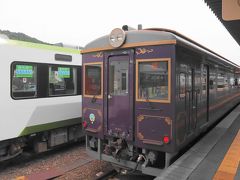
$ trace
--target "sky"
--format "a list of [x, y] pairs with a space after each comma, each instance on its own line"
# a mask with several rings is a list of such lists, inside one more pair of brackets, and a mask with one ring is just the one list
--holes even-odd
[[145, 1], [141, 0], [121, 0], [117, 1], [111, 0], [20, 0], [0, 0], [0, 30], [9, 30], [15, 32], [22, 32], [45, 42], [54, 43], [62, 42], [66, 44], [83, 46], [97, 38], [110, 33], [112, 29], [126, 25], [136, 28], [138, 24], [142, 24], [143, 28], [150, 28], [155, 27], [172, 29], [182, 34], [187, 36], [230, 60], [240, 65], [240, 47], [231, 36], [225, 28], [204, 2], [204, 0], [149, 0]]

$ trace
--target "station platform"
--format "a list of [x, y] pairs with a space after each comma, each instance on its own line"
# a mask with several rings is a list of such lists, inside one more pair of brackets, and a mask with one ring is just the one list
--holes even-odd
[[160, 174], [155, 180], [208, 180], [212, 179], [215, 180], [240, 180], [240, 115], [240, 105], [239, 105], [229, 114], [215, 127], [207, 134], [197, 143], [184, 154], [167, 169]]

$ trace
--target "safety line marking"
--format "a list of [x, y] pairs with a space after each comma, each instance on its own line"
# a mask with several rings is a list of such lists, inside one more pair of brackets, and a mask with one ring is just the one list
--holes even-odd
[[234, 180], [238, 167], [240, 160], [240, 129], [237, 134], [227, 152], [224, 157], [224, 158], [215, 174], [213, 178], [213, 180]]

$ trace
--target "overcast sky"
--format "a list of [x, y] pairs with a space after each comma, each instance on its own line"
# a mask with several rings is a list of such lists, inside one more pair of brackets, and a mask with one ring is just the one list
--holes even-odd
[[137, 27], [138, 24], [142, 24], [143, 28], [160, 27], [173, 29], [187, 36], [231, 60], [236, 63], [240, 64], [240, 48], [224, 27], [202, 0], [120, 0], [116, 1], [112, 0], [0, 0], [0, 30], [9, 30], [15, 32], [22, 32], [26, 34], [37, 38], [43, 41], [51, 43], [63, 42], [67, 44], [84, 46], [89, 42], [103, 35], [109, 34], [113, 28], [120, 27], [126, 24], [132, 27]]

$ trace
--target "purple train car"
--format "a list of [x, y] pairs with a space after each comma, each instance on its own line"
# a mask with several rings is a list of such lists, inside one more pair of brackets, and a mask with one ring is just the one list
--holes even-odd
[[240, 102], [239, 79], [239, 66], [222, 57], [214, 52], [186, 37], [172, 30], [160, 29], [128, 30], [125, 26], [125, 30], [117, 28], [112, 31], [110, 35], [104, 36], [89, 43], [82, 52], [83, 56], [83, 124], [86, 130], [86, 142], [87, 152], [93, 157], [110, 162], [116, 166], [139, 171], [145, 174], [157, 175], [171, 164], [175, 156], [201, 133], [216, 122]]

